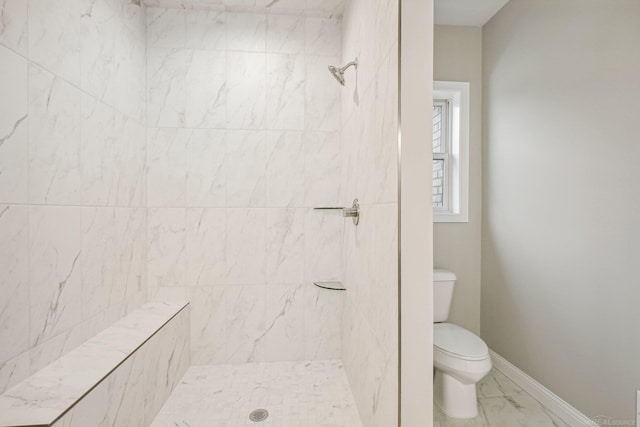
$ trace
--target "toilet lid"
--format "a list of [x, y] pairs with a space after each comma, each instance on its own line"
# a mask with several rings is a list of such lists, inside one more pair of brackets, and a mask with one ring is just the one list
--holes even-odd
[[434, 323], [434, 347], [443, 352], [462, 359], [469, 360], [480, 360], [485, 359], [488, 355], [488, 348], [485, 342], [480, 338], [471, 332], [459, 326], [448, 323]]

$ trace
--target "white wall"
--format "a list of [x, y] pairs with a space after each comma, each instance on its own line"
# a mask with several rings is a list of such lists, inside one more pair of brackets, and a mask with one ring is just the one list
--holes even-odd
[[0, 392], [51, 362], [146, 300], [146, 229], [144, 87], [145, 26], [143, 9], [123, 0], [87, 1], [7, 0], [2, 3], [0, 38]]
[[401, 359], [400, 374], [400, 426], [406, 427], [430, 426], [433, 422], [433, 254], [432, 200], [430, 192], [425, 193], [425, 184], [432, 180], [432, 146], [430, 140], [425, 141], [425, 136], [432, 136], [433, 80], [433, 0], [401, 0], [400, 80], [400, 120], [399, 135], [401, 156], [400, 185], [400, 301]]
[[469, 176], [469, 221], [465, 223], [434, 223], [434, 265], [438, 268], [444, 268], [456, 273], [457, 279], [449, 321], [479, 334], [480, 330], [481, 233], [482, 183], [482, 29], [478, 27], [448, 26], [436, 25], [434, 33], [434, 81], [457, 81], [470, 83]]
[[511, 0], [484, 28], [484, 203], [482, 281], [482, 335], [490, 347], [584, 413], [630, 422], [635, 419], [635, 392], [640, 386], [640, 342], [636, 337], [640, 317], [639, 302], [640, 214], [640, 154], [638, 113], [640, 109], [640, 2], [633, 0]]
[[341, 279], [343, 218], [311, 210], [316, 206], [337, 206], [340, 187], [340, 88], [326, 68], [341, 61], [341, 21], [301, 16], [249, 13], [229, 13], [212, 10], [149, 8], [147, 16], [148, 129], [149, 283], [153, 299], [186, 299], [192, 301], [192, 363], [205, 364], [340, 358], [341, 338], [340, 326], [344, 294], [316, 288], [312, 281]]
[[344, 257], [344, 281], [347, 288], [344, 312], [342, 357], [358, 409], [364, 425], [386, 427], [397, 425], [398, 395], [398, 255], [397, 130], [398, 98], [398, 2], [394, 0], [351, 0], [346, 7], [343, 26], [344, 37], [342, 63], [347, 63], [357, 57], [359, 61], [357, 72], [353, 68], [346, 72], [346, 86], [342, 89], [342, 179], [341, 204], [348, 207], [356, 197], [361, 205], [361, 223], [356, 227], [349, 221], [345, 222]]

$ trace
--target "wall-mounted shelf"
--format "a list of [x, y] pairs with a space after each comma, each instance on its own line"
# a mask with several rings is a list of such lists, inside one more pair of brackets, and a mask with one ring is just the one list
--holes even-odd
[[353, 223], [357, 226], [359, 223], [359, 218], [360, 214], [359, 207], [359, 203], [358, 199], [354, 199], [354, 200], [351, 208], [345, 207], [317, 207], [313, 210], [332, 211], [340, 211], [343, 217], [349, 217], [353, 219]]
[[341, 291], [345, 291], [346, 289], [342, 283], [343, 282], [337, 281], [320, 281], [318, 282], [314, 282], [314, 285], [321, 288], [325, 289]]

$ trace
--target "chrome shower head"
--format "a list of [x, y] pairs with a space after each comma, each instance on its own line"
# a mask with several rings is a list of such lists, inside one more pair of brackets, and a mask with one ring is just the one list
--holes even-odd
[[334, 66], [328, 66], [329, 70], [335, 79], [343, 86], [345, 85], [344, 72]]
[[347, 69], [352, 66], [354, 66], [357, 70], [358, 61], [357, 57], [355, 60], [340, 68], [334, 67], [336, 66], [330, 65], [328, 68], [330, 72], [339, 83], [343, 86], [345, 86], [345, 81], [344, 74]]

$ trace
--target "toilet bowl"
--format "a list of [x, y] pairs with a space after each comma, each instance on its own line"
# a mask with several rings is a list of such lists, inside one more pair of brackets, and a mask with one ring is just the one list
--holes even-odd
[[487, 345], [481, 338], [469, 331], [459, 326], [445, 322], [448, 318], [456, 276], [451, 272], [444, 270], [434, 270], [434, 403], [448, 416], [454, 418], [472, 418], [478, 415], [477, 402], [476, 383], [490, 372], [492, 365]]
[[434, 328], [434, 365], [435, 369], [434, 390], [434, 401], [437, 407], [441, 409], [445, 415], [454, 418], [472, 418], [478, 415], [477, 402], [476, 383], [490, 372], [492, 365], [487, 346], [480, 338], [464, 328], [448, 323], [435, 323]]

